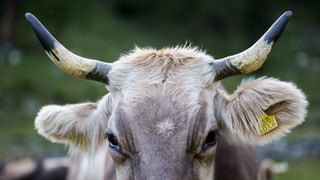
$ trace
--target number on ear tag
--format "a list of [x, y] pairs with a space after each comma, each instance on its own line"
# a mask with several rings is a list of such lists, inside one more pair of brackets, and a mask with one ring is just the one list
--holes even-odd
[[260, 136], [265, 134], [269, 132], [278, 127], [278, 124], [276, 120], [275, 116], [271, 116], [264, 113], [261, 117], [261, 124], [259, 128], [257, 130], [258, 135]]

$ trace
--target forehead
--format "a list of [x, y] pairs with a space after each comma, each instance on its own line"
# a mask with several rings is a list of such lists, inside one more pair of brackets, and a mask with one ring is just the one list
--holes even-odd
[[[129, 147], [125, 148], [135, 151], [141, 151], [136, 149], [137, 147], [152, 148], [159, 150], [164, 146], [174, 143], [177, 149], [184, 150], [195, 147], [194, 142], [199, 142], [203, 134], [213, 124], [209, 123], [210, 119], [207, 113], [207, 107], [205, 103], [192, 104], [187, 102], [180, 101], [179, 98], [164, 94], [158, 96], [159, 94], [146, 93], [139, 98], [134, 102], [129, 104], [125, 101], [122, 101], [117, 108], [114, 119], [115, 127], [117, 130], [120, 137], [122, 137]], [[159, 144], [163, 144], [160, 147]]]
[[[212, 116], [208, 115], [206, 106], [212, 103], [207, 102], [214, 92], [209, 86], [212, 85], [214, 72], [210, 64], [213, 60], [212, 57], [197, 49], [193, 48], [181, 48], [177, 47], [158, 50], [152, 49], [136, 49], [130, 53], [121, 57], [118, 61], [115, 62], [112, 69], [109, 74], [109, 78], [110, 82], [109, 87], [110, 92], [116, 100], [116, 112], [113, 117], [114, 122], [109, 122], [123, 135], [128, 136], [127, 140], [133, 137], [149, 137], [144, 139], [146, 144], [150, 144], [147, 138], [155, 138], [153, 142], [170, 137], [171, 140], [166, 142], [178, 141], [185, 142], [190, 134], [198, 139], [198, 134], [193, 134], [193, 132], [203, 132], [213, 124], [208, 124], [208, 117], [210, 122], [214, 122]], [[133, 142], [132, 139], [127, 141]]]
[[152, 84], [158, 84], [167, 83], [176, 84], [176, 89], [187, 84], [190, 86], [198, 86], [199, 88], [212, 79], [213, 69], [210, 63], [213, 59], [212, 57], [201, 51], [196, 48], [184, 47], [177, 47], [175, 48], [167, 48], [158, 50], [150, 48], [148, 49], [143, 49], [137, 48], [129, 53], [121, 57], [118, 61], [114, 62], [112, 70], [109, 73], [109, 78], [111, 82], [111, 85], [118, 89], [124, 89], [136, 86], [142, 86]]

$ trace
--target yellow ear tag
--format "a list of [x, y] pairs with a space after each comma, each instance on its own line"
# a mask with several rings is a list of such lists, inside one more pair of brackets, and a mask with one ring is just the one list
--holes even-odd
[[70, 140], [69, 141], [73, 143], [75, 145], [80, 148], [84, 147], [84, 142], [85, 144], [84, 139], [81, 138], [79, 139], [78, 140], [72, 137], [68, 139]]
[[83, 139], [79, 139], [77, 146], [81, 148], [85, 147], [84, 146], [84, 140]]
[[261, 117], [261, 124], [259, 128], [257, 130], [258, 135], [260, 136], [265, 134], [269, 132], [278, 127], [278, 124], [276, 120], [275, 116], [271, 116], [266, 114], [265, 112]]

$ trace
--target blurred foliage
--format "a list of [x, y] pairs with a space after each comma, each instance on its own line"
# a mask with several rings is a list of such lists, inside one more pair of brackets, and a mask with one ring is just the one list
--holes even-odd
[[[80, 0], [13, 0], [16, 6], [16, 15], [14, 21], [14, 37], [13, 46], [10, 52], [4, 52], [4, 44], [0, 44], [0, 159], [11, 159], [39, 153], [46, 155], [64, 154], [66, 150], [64, 146], [58, 146], [50, 143], [39, 136], [33, 128], [33, 121], [37, 111], [45, 104], [53, 103], [58, 104], [73, 103], [85, 101], [94, 101], [100, 98], [106, 91], [103, 85], [74, 78], [64, 74], [53, 65], [43, 52], [24, 16], [24, 12], [31, 12], [38, 17], [49, 30], [68, 48], [80, 55], [112, 62], [117, 59], [121, 53], [126, 53], [136, 45], [160, 48], [166, 46], [182, 45], [188, 42], [203, 49], [218, 58], [236, 53], [248, 47], [258, 39], [278, 16], [286, 10], [292, 10], [294, 14], [291, 21], [266, 62], [262, 68], [249, 76], [273, 76], [282, 80], [295, 82], [307, 95], [310, 102], [309, 111], [306, 123], [299, 127], [299, 133], [313, 129], [320, 130], [320, 96], [318, 92], [320, 81], [320, 45], [319, 0], [307, 0], [303, 1], [293, 0], [289, 1], [263, 0], [259, 1], [251, 0], [234, 1], [216, 0], [153, 0], [94, 0], [90, 1]], [[11, 0], [0, 0], [0, 20], [2, 37], [5, 27], [5, 20], [6, 4]], [[238, 76], [223, 80], [228, 90], [233, 90], [245, 76]]]

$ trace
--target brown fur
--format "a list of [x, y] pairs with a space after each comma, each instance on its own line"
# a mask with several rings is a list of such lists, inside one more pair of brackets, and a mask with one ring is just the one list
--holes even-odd
[[225, 138], [219, 137], [216, 159], [215, 160], [215, 180], [256, 180], [258, 175], [258, 165], [255, 154], [255, 151], [253, 147], [248, 145], [232, 145], [227, 142]]

